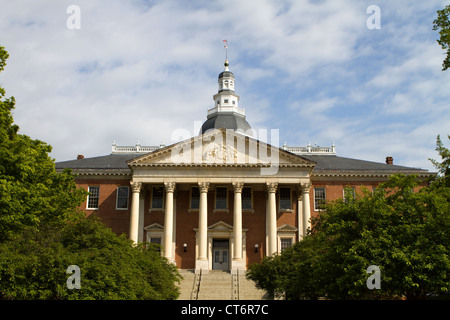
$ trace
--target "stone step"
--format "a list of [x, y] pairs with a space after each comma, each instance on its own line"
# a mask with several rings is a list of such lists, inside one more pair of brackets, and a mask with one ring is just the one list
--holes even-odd
[[229, 272], [219, 271], [211, 271], [206, 274], [202, 274], [199, 288], [198, 297], [199, 300], [227, 300], [231, 299], [232, 295], [232, 277]]
[[180, 294], [178, 298], [178, 300], [190, 300], [193, 295], [192, 295], [194, 287], [194, 282], [196, 278], [196, 276], [194, 270], [192, 270], [180, 269], [179, 271], [180, 275], [184, 278], [180, 281], [179, 286], [179, 290]]
[[[245, 278], [245, 274], [241, 273], [237, 276], [225, 271], [210, 271], [197, 276], [193, 270], [179, 270], [184, 279], [181, 281], [179, 286], [180, 290], [179, 300], [188, 300], [192, 299], [205, 300], [230, 300], [234, 299], [247, 300], [258, 300], [267, 299], [266, 292], [257, 288], [254, 282]], [[200, 276], [200, 283], [197, 283]]]

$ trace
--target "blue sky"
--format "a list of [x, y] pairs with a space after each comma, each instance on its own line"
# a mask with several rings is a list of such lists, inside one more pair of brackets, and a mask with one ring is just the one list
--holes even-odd
[[[80, 153], [88, 157], [109, 154], [114, 140], [120, 145], [134, 145], [138, 140], [144, 145], [170, 144], [172, 132], [182, 127], [194, 133], [194, 121], [206, 121], [206, 111], [214, 106], [212, 97], [217, 91], [217, 75], [222, 71], [225, 55], [222, 40], [227, 38], [230, 69], [236, 75], [236, 91], [241, 97], [239, 106], [245, 108], [248, 121], [254, 129], [280, 129], [280, 144], [303, 147], [309, 143], [328, 146], [335, 142], [338, 155], [380, 162], [393, 155], [395, 164], [435, 170], [427, 158], [438, 158], [435, 149], [436, 136], [450, 134], [450, 71], [440, 71], [444, 52], [437, 43], [438, 32], [431, 29], [437, 12], [450, 2], [439, 0], [416, 1], [306, 0], [278, 1], [117, 1], [20, 1], [0, 0], [0, 43], [11, 54], [6, 69], [0, 76], [0, 85], [17, 100], [14, 116], [23, 133], [53, 145], [52, 156], [58, 161], [73, 159]], [[371, 4], [380, 7], [381, 29], [367, 29], [366, 22], [371, 15], [365, 12]], [[80, 29], [68, 30], [66, 22], [70, 15], [65, 12], [71, 4], [80, 7]]]

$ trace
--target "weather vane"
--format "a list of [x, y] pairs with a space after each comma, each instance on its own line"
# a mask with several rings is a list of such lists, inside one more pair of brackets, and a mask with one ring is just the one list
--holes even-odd
[[224, 47], [226, 52], [226, 61], [227, 59], [227, 53], [228, 49], [227, 51], [228, 45], [228, 44], [227, 40], [223, 40]]

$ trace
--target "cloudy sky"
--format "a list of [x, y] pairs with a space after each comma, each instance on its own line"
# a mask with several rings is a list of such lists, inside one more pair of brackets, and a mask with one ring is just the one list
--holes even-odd
[[[245, 108], [248, 121], [254, 129], [279, 129], [280, 142], [293, 146], [305, 146], [309, 143], [329, 147], [334, 141], [338, 155], [380, 162], [388, 155], [394, 157], [394, 163], [434, 170], [427, 158], [438, 158], [435, 149], [436, 136], [440, 134], [448, 146], [447, 136], [450, 132], [450, 71], [441, 71], [444, 52], [437, 43], [438, 32], [431, 29], [437, 12], [450, 2], [439, 0], [364, 1], [360, 0], [224, 1], [90, 1], [0, 0], [0, 44], [11, 54], [6, 69], [0, 76], [0, 85], [17, 101], [14, 117], [22, 133], [44, 141], [53, 146], [52, 156], [58, 161], [74, 159], [79, 153], [89, 157], [109, 154], [113, 140], [119, 145], [133, 145], [139, 140], [142, 145], [170, 144], [173, 130], [183, 128], [196, 135], [194, 122], [206, 120], [206, 111], [214, 106], [212, 97], [217, 91], [217, 76], [223, 69], [225, 54], [222, 40], [227, 39], [230, 70], [236, 75], [236, 91], [241, 97], [239, 106]], [[79, 29], [70, 29], [73, 11], [66, 9], [75, 4], [80, 10]], [[366, 12], [371, 4], [380, 7], [379, 21], [374, 11]], [[380, 22], [380, 29], [367, 28], [370, 23]]]

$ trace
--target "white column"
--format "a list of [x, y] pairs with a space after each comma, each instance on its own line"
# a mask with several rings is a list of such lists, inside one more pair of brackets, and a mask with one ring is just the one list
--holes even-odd
[[301, 241], [305, 235], [304, 233], [303, 222], [303, 198], [301, 185], [298, 185], [297, 190], [297, 208], [298, 228], [298, 241]]
[[232, 272], [240, 269], [245, 269], [245, 263], [243, 259], [242, 250], [242, 196], [243, 182], [233, 182], [234, 192], [233, 228], [234, 248], [232, 264]]
[[199, 240], [198, 257], [196, 263], [196, 271], [201, 270], [208, 271], [207, 248], [207, 194], [209, 186], [209, 182], [203, 182], [199, 184], [200, 195], [199, 212], [199, 225], [198, 230]]
[[145, 197], [145, 190], [141, 190], [140, 194], [139, 203], [139, 213], [138, 232], [138, 241], [145, 241], [144, 236], [144, 217]]
[[310, 228], [310, 199], [309, 192], [311, 185], [311, 183], [303, 183], [302, 186], [303, 207], [303, 233], [305, 237], [307, 233], [307, 229]]
[[130, 223], [129, 238], [135, 242], [136, 243], [138, 242], [139, 228], [139, 212], [140, 192], [142, 187], [142, 183], [140, 182], [135, 182], [131, 181], [130, 183], [132, 191], [132, 197], [130, 217]]
[[164, 229], [164, 255], [168, 260], [173, 262], [174, 260], [172, 256], [173, 230], [173, 200], [175, 185], [175, 183], [171, 182], [164, 183], [165, 187], [166, 197], [165, 206]]
[[276, 183], [267, 183], [268, 199], [268, 251], [269, 257], [277, 252], [277, 239], [276, 206], [276, 192], [278, 184]]

